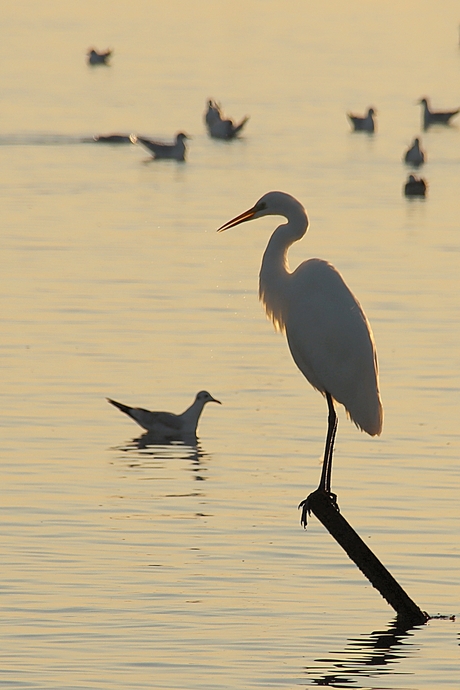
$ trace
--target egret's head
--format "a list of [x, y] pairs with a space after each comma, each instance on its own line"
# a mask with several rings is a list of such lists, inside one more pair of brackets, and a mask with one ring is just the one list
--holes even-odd
[[267, 193], [258, 200], [254, 206], [226, 223], [216, 231], [221, 232], [244, 222], [262, 217], [268, 215], [280, 215], [289, 218], [294, 209], [299, 209], [305, 214], [303, 206], [293, 197], [285, 192], [277, 191], [272, 191]]

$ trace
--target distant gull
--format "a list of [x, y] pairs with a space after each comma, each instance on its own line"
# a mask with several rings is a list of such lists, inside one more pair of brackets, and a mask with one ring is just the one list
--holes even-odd
[[185, 134], [181, 132], [176, 135], [174, 144], [165, 144], [131, 134], [130, 139], [133, 144], [139, 143], [152, 153], [154, 159], [173, 159], [179, 161], [185, 161], [186, 148], [185, 141], [190, 138]]
[[404, 160], [407, 164], [418, 167], [424, 163], [426, 159], [425, 153], [420, 146], [420, 139], [416, 137], [413, 141], [412, 145], [406, 152], [404, 156]]
[[94, 142], [98, 143], [123, 144], [127, 144], [131, 143], [131, 139], [129, 134], [111, 134], [107, 135], [94, 135], [93, 140]]
[[179, 440], [184, 437], [196, 436], [198, 423], [204, 407], [209, 402], [222, 403], [216, 399], [207, 391], [198, 392], [192, 405], [181, 414], [177, 415], [173, 413], [165, 412], [150, 411], [142, 408], [136, 408], [125, 405], [107, 397], [108, 402], [116, 407], [130, 417], [142, 427], [155, 436], [167, 440]]
[[408, 178], [404, 186], [404, 192], [405, 196], [426, 196], [427, 185], [426, 181], [422, 178], [412, 174], [408, 176]]
[[224, 116], [220, 104], [211, 99], [207, 103], [207, 110], [204, 119], [210, 136], [214, 138], [229, 140], [235, 138], [243, 128], [250, 116], [245, 116], [239, 124], [235, 124], [233, 120]]
[[106, 66], [108, 60], [112, 54], [112, 52], [109, 48], [106, 52], [101, 53], [97, 52], [94, 48], [90, 48], [87, 53], [88, 61], [89, 65], [98, 65], [105, 64]]
[[423, 125], [426, 130], [430, 125], [435, 124], [442, 124], [446, 125], [450, 124], [450, 119], [460, 112], [460, 108], [452, 111], [431, 111], [428, 103], [428, 99], [426, 97], [419, 100], [417, 103], [423, 105]]
[[359, 116], [351, 113], [347, 113], [347, 117], [348, 117], [355, 131], [364, 131], [372, 133], [375, 131], [374, 115], [377, 113], [371, 106], [365, 116]]

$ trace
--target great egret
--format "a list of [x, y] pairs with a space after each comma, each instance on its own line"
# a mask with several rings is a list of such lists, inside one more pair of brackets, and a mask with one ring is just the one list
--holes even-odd
[[424, 178], [419, 177], [415, 175], [411, 174], [408, 178], [404, 186], [404, 194], [407, 196], [426, 196], [427, 184]]
[[460, 112], [460, 108], [452, 111], [431, 111], [429, 105], [428, 99], [426, 97], [419, 100], [417, 103], [423, 105], [423, 123], [424, 129], [427, 129], [430, 125], [435, 124], [449, 124], [451, 118]]
[[[241, 223], [268, 215], [281, 215], [288, 221], [276, 228], [269, 241], [263, 256], [259, 279], [259, 295], [267, 314], [278, 330], [284, 331], [293, 359], [310, 384], [325, 396], [328, 404], [328, 428], [321, 476], [318, 490], [325, 492], [335, 500], [331, 490], [332, 455], [338, 420], [333, 401], [343, 404], [351, 420], [361, 429], [372, 436], [381, 434], [383, 419], [383, 410], [379, 393], [377, 355], [370, 325], [360, 305], [335, 267], [326, 261], [314, 258], [301, 263], [293, 272], [289, 271], [287, 253], [290, 246], [304, 236], [308, 227], [308, 217], [302, 204], [290, 195], [277, 190], [264, 195], [253, 207], [221, 226], [218, 233]], [[301, 523], [306, 527], [308, 507], [308, 497], [298, 505], [302, 508]]]
[[178, 439], [190, 436], [196, 436], [197, 427], [201, 414], [206, 403], [211, 402], [222, 404], [207, 391], [198, 392], [192, 405], [181, 414], [178, 415], [173, 413], [165, 412], [150, 411], [142, 408], [136, 408], [125, 405], [107, 397], [107, 401], [129, 416], [142, 427], [156, 436], [166, 439]]
[[139, 143], [152, 153], [154, 159], [171, 159], [179, 161], [185, 161], [186, 148], [185, 141], [191, 137], [181, 132], [176, 135], [174, 144], [165, 144], [132, 134], [129, 138], [133, 144]]
[[350, 113], [346, 113], [355, 131], [366, 131], [372, 134], [375, 130], [374, 116], [377, 112], [371, 106], [365, 116], [360, 116]]
[[239, 133], [247, 122], [249, 118], [247, 115], [238, 125], [232, 119], [224, 117], [220, 104], [211, 99], [207, 104], [207, 110], [204, 118], [210, 136], [214, 138], [229, 140], [235, 138]]

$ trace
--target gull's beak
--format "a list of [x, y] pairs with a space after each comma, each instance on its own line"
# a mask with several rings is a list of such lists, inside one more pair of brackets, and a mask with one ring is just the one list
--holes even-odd
[[239, 215], [226, 223], [219, 228], [216, 232], [222, 232], [241, 223], [251, 220], [254, 216], [257, 210], [256, 207], [252, 207], [252, 208]]
[[211, 396], [211, 400], [209, 400], [219, 404], [222, 404], [221, 401], [220, 401], [216, 399]]

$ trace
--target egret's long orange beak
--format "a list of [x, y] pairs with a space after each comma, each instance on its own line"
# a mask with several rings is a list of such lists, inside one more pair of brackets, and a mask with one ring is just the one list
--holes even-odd
[[219, 228], [216, 232], [222, 232], [241, 223], [251, 220], [254, 216], [256, 212], [256, 207], [252, 207], [252, 208], [244, 212], [226, 223]]

